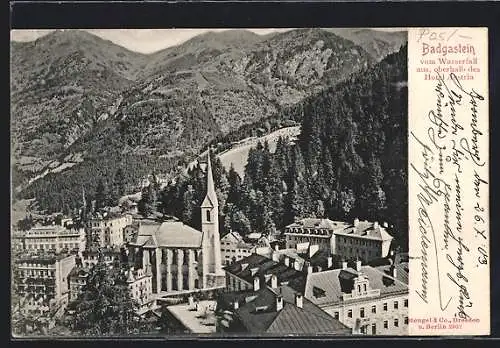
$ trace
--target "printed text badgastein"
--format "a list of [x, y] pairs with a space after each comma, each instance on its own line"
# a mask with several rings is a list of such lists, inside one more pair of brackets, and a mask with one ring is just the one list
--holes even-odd
[[426, 43], [422, 43], [422, 56], [426, 56], [428, 54], [439, 54], [445, 56], [450, 53], [455, 53], [470, 54], [475, 55], [475, 49], [473, 45], [467, 44], [463, 44], [459, 43], [459, 44], [453, 46], [443, 45], [440, 43], [436, 45], [430, 45]]

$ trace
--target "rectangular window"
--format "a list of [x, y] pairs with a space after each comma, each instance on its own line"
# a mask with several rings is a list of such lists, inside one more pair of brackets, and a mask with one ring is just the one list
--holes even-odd
[[404, 320], [404, 324], [407, 325], [408, 323], [408, 317], [405, 317]]
[[384, 322], [384, 329], [388, 329], [388, 322], [386, 319]]
[[398, 309], [398, 301], [394, 301], [394, 309]]
[[334, 314], [334, 318], [338, 320], [339, 318], [339, 313], [337, 310]]
[[206, 212], [206, 218], [207, 222], [210, 222], [211, 220], [210, 212], [208, 209]]
[[372, 335], [375, 335], [376, 333], [376, 325], [374, 322], [371, 327], [371, 331]]
[[386, 311], [387, 311], [388, 307], [388, 305], [389, 304], [385, 303], [383, 305], [383, 310]]
[[397, 318], [395, 319], [394, 320], [394, 326], [397, 327], [399, 326], [399, 322]]
[[360, 309], [360, 317], [363, 318], [364, 318], [365, 314], [365, 311], [363, 307]]
[[352, 318], [352, 309], [349, 309], [348, 312], [348, 317], [351, 318]]
[[376, 313], [376, 305], [373, 305], [371, 311], [372, 313]]
[[408, 299], [405, 299], [404, 302], [404, 307], [408, 307]]

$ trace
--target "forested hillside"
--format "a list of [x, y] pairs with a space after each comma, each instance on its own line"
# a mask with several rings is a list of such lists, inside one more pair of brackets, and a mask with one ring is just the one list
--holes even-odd
[[[250, 232], [269, 232], [279, 229], [298, 218], [312, 216], [343, 220], [350, 220], [354, 218], [385, 221], [393, 225], [392, 232], [402, 246], [407, 244], [407, 47], [403, 46], [400, 51], [387, 57], [375, 66], [352, 75], [348, 80], [309, 99], [293, 110], [290, 119], [297, 119], [297, 113], [302, 115], [301, 133], [296, 144], [280, 140], [274, 153], [270, 152], [267, 144], [260, 144], [250, 152], [243, 181], [234, 170], [225, 171], [219, 160], [213, 158], [214, 173], [221, 211], [221, 231], [236, 230], [244, 235]], [[165, 213], [177, 216], [195, 227], [199, 227], [199, 207], [205, 191], [205, 176], [201, 167], [197, 166], [168, 186], [161, 194], [162, 209]]]
[[338, 82], [353, 72], [371, 65], [374, 60], [362, 48], [334, 34], [318, 29], [298, 29], [275, 35], [269, 38], [240, 30], [200, 35], [182, 44], [151, 55], [140, 55], [82, 31], [58, 31], [30, 43], [16, 43], [12, 45], [12, 116], [13, 186], [17, 198], [35, 198], [42, 210], [55, 211], [78, 207], [81, 202], [82, 187], [93, 195], [99, 179], [112, 186], [113, 174], [120, 168], [126, 173], [127, 186], [133, 190], [144, 176], [156, 170], [166, 176], [191, 160], [209, 143], [233, 131], [275, 116], [285, 108]]

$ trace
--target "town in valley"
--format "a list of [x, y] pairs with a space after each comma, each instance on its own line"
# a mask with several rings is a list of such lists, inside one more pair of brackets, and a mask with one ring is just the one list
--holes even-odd
[[[385, 46], [363, 46], [355, 40], [368, 32], [308, 30], [304, 29], [259, 36], [245, 32], [209, 33], [155, 61], [169, 61], [168, 70], [138, 64], [138, 74], [97, 82], [109, 78], [110, 70], [103, 70], [87, 85], [76, 78], [71, 86], [47, 75], [59, 64], [54, 58], [50, 66], [36, 71], [37, 87], [29, 87], [23, 72], [18, 70], [13, 94], [16, 112], [26, 118], [29, 102], [47, 109], [65, 102], [50, 112], [65, 113], [68, 103], [76, 103], [72, 117], [83, 119], [90, 109], [97, 116], [71, 129], [71, 143], [54, 146], [63, 136], [51, 133], [49, 125], [72, 127], [70, 117], [28, 129], [29, 137], [44, 136], [35, 142], [22, 132], [23, 117], [15, 119], [16, 155], [15, 174], [19, 176], [13, 188], [13, 206], [25, 205], [11, 229], [11, 325], [14, 338], [35, 337], [137, 337], [164, 338], [187, 335], [226, 336], [335, 336], [408, 335], [408, 249], [406, 177], [406, 120], [406, 59], [405, 36], [396, 42], [391, 32], [369, 33], [384, 38]], [[13, 50], [67, 49], [66, 36], [94, 46], [107, 45], [83, 31], [53, 33], [38, 39], [36, 48], [29, 43], [15, 43]], [[83, 90], [100, 88], [107, 83], [115, 87], [97, 97], [72, 97]], [[65, 90], [61, 94], [37, 98], [29, 88]], [[147, 59], [131, 53], [116, 53], [124, 59]], [[70, 63], [65, 57], [65, 69], [80, 68], [81, 61]], [[17, 53], [15, 64], [29, 60], [29, 55]], [[108, 106], [104, 117], [91, 104]], [[269, 113], [262, 119], [250, 113]], [[58, 80], [71, 73], [61, 70]], [[259, 64], [271, 64], [260, 73]], [[140, 72], [152, 77], [140, 81]], [[109, 94], [109, 104], [102, 100]]]

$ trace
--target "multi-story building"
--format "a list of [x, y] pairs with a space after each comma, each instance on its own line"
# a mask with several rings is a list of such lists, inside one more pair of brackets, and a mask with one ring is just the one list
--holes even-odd
[[89, 269], [87, 268], [77, 266], [73, 268], [68, 277], [69, 281], [69, 302], [72, 302], [78, 299], [78, 297], [81, 293], [83, 288], [87, 283], [87, 281], [89, 274]]
[[221, 258], [224, 265], [228, 265], [233, 262], [239, 260], [252, 254], [256, 247], [256, 246], [245, 242], [243, 238], [239, 233], [231, 231], [221, 238]]
[[26, 311], [45, 312], [53, 308], [67, 305], [68, 301], [69, 285], [68, 277], [75, 264], [76, 255], [60, 254], [53, 254], [45, 253], [36, 255], [27, 254], [20, 257], [15, 260], [14, 283], [17, 288], [17, 293], [21, 297], [22, 301], [21, 309]]
[[98, 216], [91, 219], [90, 220], [87, 225], [87, 244], [89, 245], [101, 247], [110, 246], [121, 246], [124, 242], [124, 228], [132, 223], [132, 216], [129, 214], [122, 215], [118, 214], [109, 213], [104, 216]]
[[[307, 275], [305, 283], [292, 282], [290, 286], [295, 289], [304, 292], [304, 296], [335, 318], [354, 330], [363, 334], [374, 335], [406, 335], [408, 331], [408, 285], [397, 278], [396, 271], [385, 272], [370, 266], [362, 266], [361, 261], [357, 261], [350, 268], [346, 261], [341, 268], [319, 272], [312, 272]], [[392, 270], [398, 269], [392, 266]]]
[[24, 233], [23, 238], [22, 237], [25, 250], [32, 250], [53, 251], [57, 253], [64, 252], [74, 252], [79, 253], [85, 250], [86, 244], [85, 232], [84, 229], [68, 228], [58, 225], [50, 225], [48, 226], [42, 226], [34, 227]]
[[153, 296], [152, 281], [152, 273], [149, 265], [146, 270], [140, 269], [136, 270], [132, 268], [128, 271], [127, 280], [127, 284], [132, 298], [139, 306], [138, 310], [139, 314], [141, 314], [150, 309], [155, 309], [156, 304], [156, 300]]
[[100, 257], [102, 257], [102, 261], [108, 265], [113, 264], [116, 260], [121, 262], [122, 254], [122, 250], [118, 247], [111, 247], [103, 248], [99, 249], [95, 247], [91, 247], [86, 249], [86, 250], [82, 252], [82, 264], [85, 268], [89, 268], [95, 266], [98, 262]]
[[380, 226], [378, 222], [359, 221], [359, 219], [354, 219], [353, 224], [325, 219], [306, 218], [289, 225], [285, 229], [286, 248], [295, 248], [298, 244], [306, 242], [317, 245], [323, 250], [327, 250], [331, 253], [351, 260], [358, 259], [368, 262], [374, 259], [387, 257], [389, 255], [390, 247], [393, 238], [387, 231], [388, 225]]
[[401, 258], [388, 258], [386, 263], [376, 267], [365, 265], [359, 260], [349, 263], [314, 246], [305, 243], [298, 245], [298, 249], [275, 250], [268, 256], [253, 254], [225, 267], [226, 275], [226, 290], [230, 292], [239, 291], [249, 291], [262, 286], [275, 286], [287, 285], [333, 317], [352, 329], [354, 333], [381, 335], [407, 335], [408, 323], [408, 270], [407, 263], [401, 261]]

